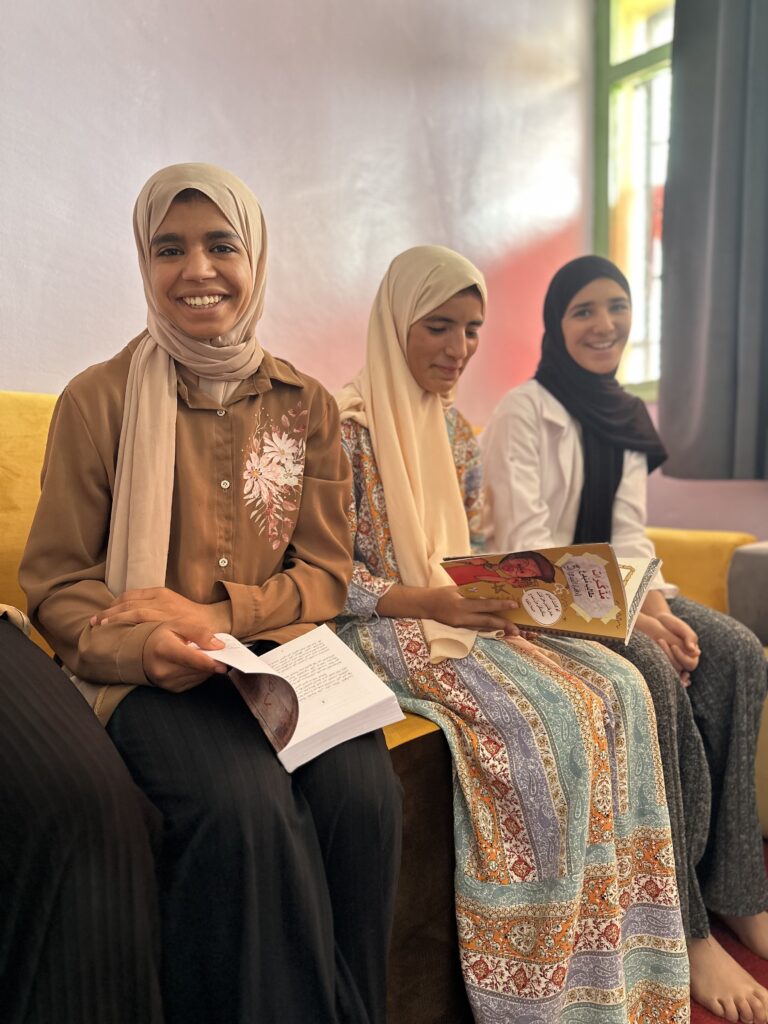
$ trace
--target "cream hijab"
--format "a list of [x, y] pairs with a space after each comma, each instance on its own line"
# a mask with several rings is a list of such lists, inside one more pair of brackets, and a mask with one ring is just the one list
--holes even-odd
[[[177, 363], [199, 376], [202, 388], [244, 380], [256, 372], [264, 355], [254, 333], [262, 311], [266, 279], [267, 240], [262, 212], [253, 194], [237, 177], [219, 168], [201, 163], [171, 165], [152, 176], [144, 186], [135, 204], [133, 221], [140, 268], [148, 306], [147, 329], [134, 353], [129, 370], [119, 446], [106, 564], [106, 585], [115, 597], [127, 589], [164, 585], [167, 567], [175, 457], [175, 436], [177, 401]], [[196, 189], [213, 201], [242, 239], [251, 264], [253, 291], [244, 315], [229, 334], [201, 341], [187, 336], [159, 311], [152, 292], [149, 269], [151, 241], [175, 197], [184, 189]]]
[[[407, 250], [392, 262], [376, 295], [369, 322], [366, 362], [360, 374], [337, 395], [342, 420], [350, 418], [368, 428], [387, 500], [388, 521], [402, 582], [409, 586], [445, 586], [452, 582], [439, 563], [445, 555], [462, 555], [470, 552], [469, 528], [445, 421], [444, 409], [453, 403], [453, 394], [445, 398], [424, 391], [414, 380], [405, 358], [409, 327], [460, 291], [474, 285], [480, 290], [484, 308], [487, 300], [484, 276], [466, 259], [446, 247], [422, 246]], [[466, 656], [472, 648], [477, 633], [427, 620], [422, 621], [433, 662]]]

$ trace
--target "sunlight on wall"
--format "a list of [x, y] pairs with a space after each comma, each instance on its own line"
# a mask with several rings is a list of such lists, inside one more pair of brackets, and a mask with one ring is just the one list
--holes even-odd
[[581, 252], [588, 233], [584, 205], [590, 101], [591, 4], [586, 0], [493, 0], [471, 7], [456, 0], [376, 0], [362, 5], [346, 0], [261, 5], [238, 0], [219, 8], [138, 0], [121, 11], [80, 0], [50, 2], [9, 8], [3, 25], [8, 54], [0, 66], [2, 221], [7, 244], [0, 255], [4, 389], [56, 391], [83, 366], [112, 354], [143, 328], [145, 311], [130, 228], [131, 206], [144, 179], [161, 165], [184, 160], [204, 160], [230, 167], [252, 186], [266, 211], [271, 265], [261, 341], [334, 388], [348, 379], [362, 361], [368, 308], [390, 258], [411, 244], [440, 243], [460, 249], [489, 275], [492, 305], [482, 351], [461, 390], [467, 414], [483, 420], [502, 391], [531, 373], [540, 341], [540, 310], [547, 281], [559, 262]]

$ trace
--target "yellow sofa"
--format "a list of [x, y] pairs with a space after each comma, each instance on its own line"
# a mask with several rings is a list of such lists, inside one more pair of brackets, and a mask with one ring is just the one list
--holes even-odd
[[39, 495], [39, 479], [49, 422], [56, 398], [50, 395], [0, 391], [0, 513], [0, 602], [26, 608], [25, 599], [18, 585], [17, 574], [19, 563]]
[[[404, 789], [404, 849], [390, 964], [389, 1017], [400, 1024], [457, 1024], [472, 1020], [460, 976], [453, 909], [452, 780], [448, 748], [436, 725], [409, 714], [404, 721], [385, 730], [388, 745]], [[55, 400], [55, 396], [0, 391], [0, 603], [26, 606], [15, 575], [34, 511], [48, 424]], [[649, 532], [664, 563], [665, 576], [690, 597], [719, 610], [727, 610], [727, 574], [734, 550], [755, 540], [746, 533], [654, 529]], [[764, 721], [758, 767], [762, 822], [768, 835], [768, 730]]]

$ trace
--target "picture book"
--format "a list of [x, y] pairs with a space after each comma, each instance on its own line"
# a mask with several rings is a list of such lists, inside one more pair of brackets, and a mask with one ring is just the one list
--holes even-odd
[[628, 642], [647, 590], [662, 563], [656, 558], [618, 558], [609, 542], [534, 550], [444, 558], [442, 566], [467, 598], [516, 600], [518, 607], [502, 613], [521, 628]]

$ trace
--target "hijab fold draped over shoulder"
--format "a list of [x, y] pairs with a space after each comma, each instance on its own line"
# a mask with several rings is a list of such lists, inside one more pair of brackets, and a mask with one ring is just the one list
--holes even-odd
[[[424, 391], [411, 375], [406, 354], [408, 331], [411, 325], [464, 289], [477, 286], [485, 309], [487, 296], [483, 275], [466, 259], [449, 249], [437, 246], [421, 246], [405, 251], [392, 262], [376, 294], [369, 322], [366, 359], [362, 372], [337, 395], [342, 420], [351, 418], [368, 429], [387, 501], [388, 522], [402, 582], [409, 587], [434, 587], [451, 585], [451, 580], [439, 564], [444, 556], [470, 553], [469, 527], [445, 423], [445, 409], [453, 403], [453, 393], [446, 398]], [[423, 626], [433, 661], [466, 656], [474, 645], [475, 632], [423, 619]]]
[[619, 269], [609, 260], [596, 256], [587, 256], [573, 260], [561, 268], [551, 281], [544, 303], [544, 333], [541, 359], [534, 378], [554, 396], [581, 425], [584, 456], [584, 479], [574, 539], [574, 543], [610, 542], [614, 499], [622, 478], [625, 449], [646, 453], [649, 473], [666, 459], [666, 452], [642, 400], [626, 392], [615, 378], [615, 372], [603, 374], [593, 373], [579, 366], [567, 352], [561, 324], [568, 306], [575, 295], [594, 280], [606, 278], [615, 281], [631, 299], [629, 284]]
[[[148, 306], [147, 329], [132, 358], [127, 384], [118, 454], [106, 565], [106, 584], [115, 597], [127, 589], [164, 586], [168, 556], [175, 457], [177, 385], [176, 363], [199, 376], [202, 387], [208, 382], [238, 382], [256, 373], [264, 355], [254, 332], [262, 312], [266, 279], [267, 238], [262, 212], [252, 192], [235, 175], [211, 165], [190, 162], [164, 168], [147, 181], [136, 202], [133, 221], [141, 274]], [[241, 238], [250, 262], [254, 290], [244, 314], [230, 333], [203, 341], [184, 334], [157, 309], [150, 282], [151, 241], [177, 195], [187, 189], [196, 189], [214, 202]]]

